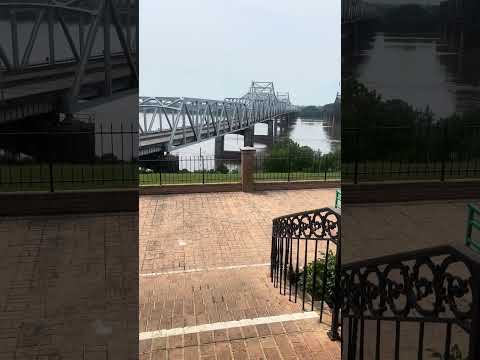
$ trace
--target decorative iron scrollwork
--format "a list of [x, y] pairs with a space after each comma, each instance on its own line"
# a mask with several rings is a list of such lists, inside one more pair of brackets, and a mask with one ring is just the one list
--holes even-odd
[[285, 216], [273, 220], [273, 237], [300, 239], [324, 239], [328, 238], [336, 243], [340, 234], [340, 226], [338, 213], [329, 208], [324, 208], [322, 209], [314, 210]]
[[459, 325], [468, 330], [471, 324], [473, 301], [472, 295], [473, 283], [471, 270], [467, 263], [453, 252], [444, 252], [418, 256], [410, 255], [406, 257], [400, 255], [382, 263], [370, 262], [344, 267], [341, 272], [340, 287], [340, 295], [341, 307], [343, 315], [381, 319], [393, 319], [422, 318], [426, 320], [432, 320], [441, 318], [455, 320]]

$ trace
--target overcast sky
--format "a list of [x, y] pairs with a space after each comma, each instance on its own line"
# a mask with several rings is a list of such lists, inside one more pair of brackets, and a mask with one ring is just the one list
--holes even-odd
[[340, 86], [341, 54], [340, 1], [302, 0], [241, 0], [237, 1], [223, 0], [177, 0], [173, 1], [140, 0], [140, 96], [179, 96], [218, 99], [241, 96], [246, 93], [252, 80], [263, 81], [273, 81], [277, 91], [289, 91], [292, 101], [299, 105], [332, 103]]

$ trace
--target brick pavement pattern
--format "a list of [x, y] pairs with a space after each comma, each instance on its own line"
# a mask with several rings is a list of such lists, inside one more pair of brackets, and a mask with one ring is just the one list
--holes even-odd
[[266, 263], [270, 261], [272, 219], [282, 215], [324, 207], [333, 207], [335, 200], [335, 190], [325, 190], [298, 190], [245, 193], [216, 193], [154, 196], [141, 196], [140, 204], [140, 274], [149, 273], [237, 265]]
[[[271, 285], [268, 264], [270, 260], [272, 219], [281, 215], [334, 205], [335, 190], [321, 190], [273, 191], [250, 193], [218, 193], [156, 196], [141, 196], [140, 204], [140, 332], [179, 328], [190, 326], [303, 312], [300, 305], [290, 301]], [[322, 325], [317, 319], [279, 322], [166, 337], [160, 337], [140, 341], [140, 354], [142, 360], [169, 359], [321, 359], [331, 360], [340, 358], [339, 343], [330, 341], [327, 336], [329, 316]], [[242, 265], [246, 267], [224, 269]]]
[[342, 209], [342, 260], [345, 263], [410, 251], [442, 245], [464, 245], [467, 216], [467, 203], [480, 204], [480, 199], [473, 200], [439, 201], [426, 201], [397, 203], [349, 205], [344, 205]]
[[136, 314], [138, 295], [138, 213], [10, 218], [0, 218], [0, 360], [34, 360], [115, 359], [136, 358], [138, 349], [138, 318]]

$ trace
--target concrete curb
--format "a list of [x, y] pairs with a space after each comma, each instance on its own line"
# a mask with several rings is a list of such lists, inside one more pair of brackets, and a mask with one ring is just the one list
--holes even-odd
[[[213, 192], [242, 192], [242, 184], [238, 183], [226, 184], [202, 184], [174, 185], [152, 186], [140, 186], [140, 196], [145, 195], [181, 194]], [[320, 189], [338, 188], [342, 185], [340, 181], [304, 181], [288, 182], [281, 181], [277, 182], [255, 182], [255, 191], [281, 190]]]

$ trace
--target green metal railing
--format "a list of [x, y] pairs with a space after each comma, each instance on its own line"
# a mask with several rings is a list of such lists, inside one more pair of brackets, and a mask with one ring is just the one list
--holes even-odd
[[466, 245], [475, 250], [480, 252], [480, 239], [474, 240], [472, 237], [472, 233], [474, 229], [480, 232], [480, 218], [477, 217], [480, 216], [480, 209], [472, 204], [468, 204], [468, 218], [467, 222], [466, 241]]
[[335, 204], [335, 208], [341, 208], [341, 190], [339, 189], [340, 190], [336, 190], [336, 197]]

